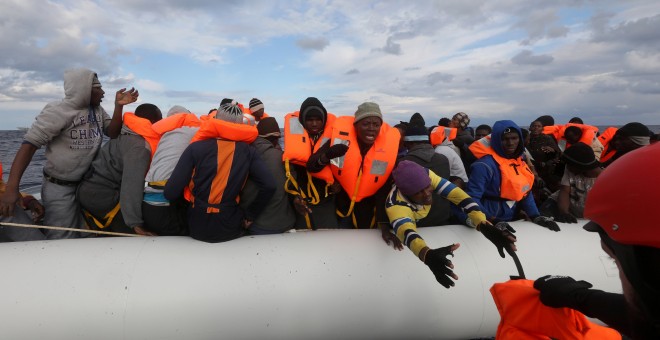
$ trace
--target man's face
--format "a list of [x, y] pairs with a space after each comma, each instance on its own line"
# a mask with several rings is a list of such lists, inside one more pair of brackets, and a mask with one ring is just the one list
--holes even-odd
[[567, 132], [569, 133], [565, 133], [564, 137], [565, 137], [567, 143], [572, 144], [579, 142], [580, 138], [581, 137], [571, 132]]
[[305, 128], [309, 135], [316, 135], [318, 134], [322, 131], [323, 127], [323, 122], [321, 118], [319, 117], [310, 117], [305, 120], [304, 124], [304, 128]]
[[105, 92], [103, 91], [102, 87], [92, 87], [91, 93], [90, 104], [92, 106], [99, 106], [102, 101]]
[[355, 124], [355, 127], [358, 141], [366, 145], [372, 145], [379, 133], [382, 124], [382, 120], [380, 118], [371, 116], [373, 117], [368, 117], [361, 120]]
[[417, 193], [409, 197], [409, 198], [413, 203], [423, 205], [431, 205], [433, 200], [432, 199], [433, 189], [432, 185], [429, 185], [429, 186]]
[[530, 134], [535, 135], [535, 136], [541, 134], [543, 130], [543, 127], [541, 123], [542, 122], [536, 121], [530, 125]]
[[453, 116], [449, 124], [449, 127], [454, 128], [460, 128], [460, 121], [458, 117], [457, 116]]
[[475, 140], [481, 139], [489, 134], [488, 130], [484, 129], [477, 129], [475, 132]]
[[258, 122], [261, 119], [264, 113], [264, 109], [262, 108], [260, 109], [255, 111], [251, 113], [255, 118]]
[[520, 142], [520, 137], [516, 131], [512, 131], [504, 134], [502, 138], [502, 144], [503, 150], [506, 156], [514, 156]]

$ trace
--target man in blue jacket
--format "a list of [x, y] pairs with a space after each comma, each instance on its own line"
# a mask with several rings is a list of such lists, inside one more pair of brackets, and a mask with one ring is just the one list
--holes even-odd
[[[477, 201], [489, 220], [494, 223], [515, 220], [517, 209], [522, 209], [533, 222], [554, 231], [559, 231], [557, 224], [550, 218], [541, 216], [537, 208], [533, 197], [530, 193], [534, 180], [534, 175], [522, 157], [524, 149], [521, 129], [513, 121], [503, 120], [495, 123], [490, 138], [484, 137], [470, 146], [470, 150], [477, 159], [472, 165], [466, 192], [471, 197]], [[461, 211], [456, 211], [462, 221], [466, 220]]]

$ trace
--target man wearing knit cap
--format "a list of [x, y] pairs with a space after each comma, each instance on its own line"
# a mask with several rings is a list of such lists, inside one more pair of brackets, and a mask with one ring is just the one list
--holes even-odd
[[[185, 187], [190, 189], [193, 200], [191, 206], [188, 210], [188, 223], [191, 237], [202, 241], [214, 243], [227, 241], [243, 236], [267, 205], [276, 189], [273, 177], [255, 149], [248, 144], [257, 138], [258, 132], [256, 127], [243, 124], [243, 112], [234, 100], [220, 105], [214, 119], [207, 119], [203, 121], [200, 129], [181, 156], [165, 187], [164, 194], [166, 199], [174, 201], [183, 196]], [[248, 177], [257, 185], [258, 191], [252, 203], [244, 209], [239, 208], [238, 197]]]
[[[338, 227], [335, 201], [336, 195], [341, 189], [338, 183], [334, 181], [332, 174], [326, 166], [330, 159], [344, 155], [347, 149], [346, 145], [338, 145], [330, 148], [328, 142], [335, 116], [327, 111], [319, 99], [315, 97], [308, 97], [302, 103], [298, 112], [297, 121], [295, 115], [288, 115], [285, 119], [289, 125], [289, 129], [285, 129], [285, 143], [284, 160], [291, 159], [289, 166], [292, 181], [287, 182], [287, 189], [291, 196], [297, 213], [295, 227], [299, 229], [334, 228]], [[319, 163], [319, 158], [323, 155], [323, 163]], [[308, 158], [299, 158], [308, 153]], [[319, 175], [320, 172], [325, 172], [324, 176]], [[294, 134], [294, 130], [301, 130]], [[317, 174], [313, 177], [311, 173]]]
[[249, 109], [252, 116], [254, 116], [256, 122], [259, 122], [264, 118], [270, 117], [265, 113], [264, 108], [264, 104], [260, 100], [256, 98], [252, 98], [249, 103]]
[[543, 216], [554, 217], [554, 221], [568, 223], [577, 223], [577, 218], [582, 218], [587, 196], [597, 178], [600, 174], [602, 170], [598, 161], [595, 156], [592, 148], [581, 142], [577, 142], [565, 150], [561, 157], [566, 164], [566, 168], [560, 184], [560, 189], [554, 193], [539, 207]]
[[[251, 145], [255, 149], [268, 170], [273, 177], [276, 190], [271, 199], [264, 208], [262, 212], [254, 221], [248, 230], [251, 235], [273, 234], [280, 233], [293, 228], [296, 218], [284, 187], [286, 180], [285, 170], [282, 161], [282, 151], [278, 143], [281, 133], [276, 119], [272, 117], [266, 117], [261, 120], [257, 127], [259, 134], [257, 138]], [[240, 205], [243, 209], [247, 209], [257, 196], [260, 187], [249, 177], [241, 193]]]
[[[428, 131], [425, 126], [410, 124], [405, 132], [404, 145], [408, 151], [406, 155], [400, 158], [398, 161], [408, 160], [416, 163], [432, 171], [437, 175], [443, 178], [450, 179], [450, 166], [448, 158], [442, 154], [436, 153], [429, 141], [429, 136]], [[434, 199], [428, 215], [417, 223], [417, 227], [436, 226], [448, 224], [449, 219], [452, 215], [449, 202], [438, 194], [434, 194]]]
[[389, 190], [388, 181], [396, 160], [400, 136], [398, 130], [383, 122], [382, 114], [378, 104], [371, 102], [366, 102], [359, 105], [353, 117], [338, 117], [333, 126], [332, 141], [334, 145], [330, 146], [330, 141], [322, 146], [317, 153], [311, 156], [308, 165], [309, 172], [317, 172], [329, 164], [335, 179], [340, 183], [343, 190], [337, 196], [337, 212], [340, 218], [340, 228], [373, 228], [380, 224], [388, 224], [386, 215], [384, 211], [384, 200]]
[[453, 116], [451, 120], [450, 127], [457, 128], [458, 132], [455, 139], [461, 142], [466, 145], [470, 145], [474, 140], [474, 139], [466, 129], [469, 126], [470, 120], [469, 116], [463, 112], [458, 112]]
[[[427, 216], [433, 202], [433, 195], [437, 194], [450, 201], [463, 211], [471, 221], [470, 225], [483, 233], [497, 248], [501, 256], [505, 257], [503, 251], [514, 251], [516, 238], [511, 233], [511, 229], [495, 227], [489, 222], [477, 203], [462, 190], [447, 180], [438, 176], [431, 171], [413, 162], [404, 160], [393, 170], [392, 175], [395, 184], [387, 197], [385, 207], [390, 224], [399, 240], [404, 243], [417, 257], [429, 267], [435, 276], [437, 281], [446, 288], [454, 286], [453, 280], [459, 279], [453, 272], [453, 264], [446, 257], [459, 247], [459, 243], [435, 249], [430, 249], [424, 240], [417, 232], [417, 222]], [[401, 243], [395, 243], [395, 248], [402, 249]]]
[[608, 166], [622, 156], [632, 151], [650, 144], [650, 139], [651, 133], [647, 126], [641, 123], [635, 122], [631, 122], [618, 129], [610, 142], [607, 150], [608, 154], [615, 151], [615, 154], [603, 165]]

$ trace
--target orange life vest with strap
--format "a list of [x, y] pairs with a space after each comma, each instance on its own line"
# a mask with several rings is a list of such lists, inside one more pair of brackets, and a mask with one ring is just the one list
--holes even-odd
[[490, 146], [491, 136], [489, 135], [478, 140], [471, 144], [469, 148], [473, 155], [478, 159], [487, 155], [491, 155], [499, 167], [501, 174], [500, 197], [508, 200], [519, 201], [524, 198], [526, 194], [530, 191], [534, 182], [534, 174], [529, 168], [526, 162], [520, 156], [514, 159], [509, 159], [501, 156]]
[[[560, 125], [548, 126], [544, 127], [543, 132], [544, 134], [548, 134], [553, 136], [558, 143], [560, 139], [565, 139], [564, 135], [566, 128], [571, 126], [575, 126], [581, 129], [582, 135], [579, 141], [589, 146], [591, 146], [596, 135], [598, 131], [598, 127], [588, 125], [580, 124], [569, 123], [564, 125]], [[571, 145], [567, 144], [566, 146], [567, 148]]]
[[[299, 111], [285, 115], [283, 161], [292, 163], [301, 166], [305, 166], [310, 156], [315, 152], [327, 141], [331, 138], [333, 124], [335, 120], [335, 115], [328, 113], [324, 129], [321, 136], [314, 145], [307, 131], [299, 121]], [[312, 173], [311, 176], [324, 180], [329, 184], [334, 183], [334, 178], [329, 167], [325, 167], [320, 173]]]
[[346, 217], [352, 214], [355, 201], [359, 202], [364, 198], [374, 195], [387, 181], [394, 167], [398, 151], [400, 136], [399, 130], [391, 127], [385, 122], [381, 125], [380, 131], [374, 143], [363, 158], [361, 154], [354, 125], [354, 116], [348, 116], [336, 117], [332, 131], [332, 145], [339, 144], [349, 144], [348, 152], [343, 156], [331, 160], [330, 167], [335, 178], [352, 200], [349, 210], [345, 215], [338, 211], [339, 216]]
[[441, 126], [437, 126], [430, 132], [430, 142], [433, 147], [443, 143], [445, 139], [451, 141], [455, 139], [458, 131], [456, 128], [452, 128]]
[[231, 141], [251, 143], [258, 137], [258, 132], [256, 126], [252, 125], [240, 124], [233, 123], [218, 119], [212, 118], [209, 116], [203, 116], [201, 119], [201, 123], [200, 128], [193, 137], [190, 143], [202, 140], [214, 138], [218, 138]]
[[130, 129], [137, 134], [143, 137], [150, 147], [151, 151], [151, 158], [155, 154], [161, 135], [153, 129], [152, 123], [147, 119], [136, 116], [135, 114], [130, 112], [125, 112], [123, 118], [123, 123]]
[[167, 132], [169, 132], [181, 127], [185, 126], [192, 127], [199, 127], [201, 123], [200, 119], [192, 113], [178, 113], [171, 116], [165, 118], [157, 122], [152, 125], [153, 130], [162, 135]]
[[622, 337], [616, 330], [593, 323], [583, 314], [570, 308], [554, 308], [543, 305], [539, 297], [539, 292], [533, 286], [533, 280], [513, 280], [503, 283], [497, 283], [492, 286], [490, 291], [501, 317], [495, 339], [502, 340], [536, 339], [540, 340], [553, 339], [576, 340], [599, 340], [622, 339]]
[[610, 144], [618, 128], [614, 127], [608, 127], [598, 138], [604, 148], [600, 160], [601, 163], [605, 163], [617, 153], [614, 149], [610, 148]]

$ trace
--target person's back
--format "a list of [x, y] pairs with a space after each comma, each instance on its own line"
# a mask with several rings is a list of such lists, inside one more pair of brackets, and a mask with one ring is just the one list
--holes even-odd
[[[165, 187], [164, 196], [171, 201], [183, 197], [185, 188], [189, 188], [191, 203], [188, 213], [188, 222], [191, 237], [206, 242], [222, 242], [240, 237], [262, 211], [275, 191], [273, 179], [262, 160], [258, 156], [256, 150], [245, 142], [253, 142], [257, 135], [256, 127], [242, 124], [243, 119], [241, 109], [233, 102], [221, 105], [215, 117], [204, 120], [192, 143], [185, 149]], [[239, 208], [238, 196], [248, 176], [260, 187], [256, 198], [245, 211]]]
[[[248, 230], [251, 235], [281, 233], [294, 227], [296, 217], [284, 187], [286, 180], [285, 170], [282, 161], [282, 150], [276, 147], [281, 133], [276, 120], [272, 117], [267, 117], [261, 120], [257, 128], [259, 132], [259, 136], [252, 144], [257, 153], [264, 163], [269, 172], [273, 177], [276, 190], [272, 197], [260, 215], [254, 221]], [[241, 193], [240, 207], [246, 210], [257, 197], [259, 186], [249, 177]]]
[[160, 111], [154, 104], [141, 104], [136, 110], [136, 114], [128, 113], [124, 115], [125, 124], [119, 137], [111, 140], [104, 145], [93, 162], [90, 170], [84, 177], [77, 191], [77, 195], [89, 226], [107, 231], [143, 234], [142, 201], [144, 182], [144, 177], [149, 167], [152, 152], [156, 149], [159, 135], [152, 130], [151, 125], [163, 117]]
[[168, 117], [153, 125], [153, 130], [162, 135], [155, 152], [145, 179], [145, 184], [142, 208], [143, 217], [146, 229], [159, 235], [167, 236], [174, 235], [186, 235], [188, 231], [186, 214], [188, 203], [184, 198], [171, 202], [164, 197], [163, 190], [166, 183], [170, 177], [181, 155], [199, 128], [200, 122], [198, 118], [182, 106], [174, 106], [168, 113]]

